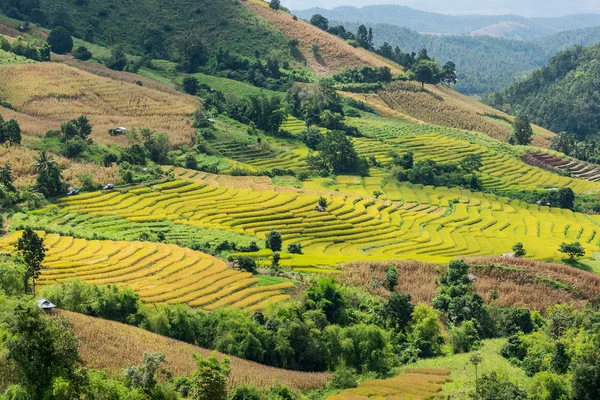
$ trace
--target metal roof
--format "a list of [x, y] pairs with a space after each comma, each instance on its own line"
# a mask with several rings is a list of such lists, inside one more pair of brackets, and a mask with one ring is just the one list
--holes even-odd
[[36, 304], [39, 308], [44, 309], [56, 308], [57, 306], [55, 305], [51, 302], [45, 299], [42, 298], [38, 300], [37, 299]]

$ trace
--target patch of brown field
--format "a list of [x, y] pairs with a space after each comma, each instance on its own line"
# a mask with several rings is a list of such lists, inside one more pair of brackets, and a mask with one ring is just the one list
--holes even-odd
[[[342, 39], [327, 33], [301, 19], [294, 20], [292, 15], [282, 10], [276, 11], [271, 9], [266, 2], [259, 0], [250, 0], [240, 2], [272, 23], [288, 38], [295, 38], [299, 40], [298, 50], [310, 69], [319, 76], [323, 76], [337, 72], [346, 68], [359, 67], [367, 65], [379, 67], [386, 66], [396, 73], [401, 71], [402, 67], [373, 53], [350, 46]], [[312, 47], [315, 42], [320, 50], [317, 56], [313, 55]]]
[[417, 123], [423, 123], [423, 121], [410, 116], [399, 111], [393, 109], [388, 106], [378, 94], [364, 94], [344, 92], [337, 92], [342, 96], [354, 99], [354, 100], [361, 101], [377, 110], [381, 116], [391, 118], [397, 118], [405, 120], [410, 122]]
[[[492, 108], [474, 99], [463, 95], [444, 85], [426, 85], [426, 91], [421, 91], [419, 83], [414, 82], [396, 82], [387, 86], [386, 90], [380, 92], [379, 96], [384, 104], [391, 109], [420, 121], [433, 124], [483, 133], [499, 141], [505, 141], [512, 131], [510, 124], [514, 121], [513, 117]], [[548, 147], [550, 140], [555, 134], [538, 126], [533, 126], [535, 134], [532, 144], [539, 147]], [[486, 118], [486, 116], [496, 116], [497, 122], [492, 119]]]
[[23, 133], [36, 136], [42, 136], [49, 130], [59, 129], [62, 122], [52, 120], [47, 118], [29, 115], [27, 114], [18, 112], [4, 107], [0, 107], [0, 115], [6, 120], [14, 119], [18, 121], [21, 129]]
[[[117, 166], [109, 167], [105, 167], [93, 164], [79, 163], [57, 155], [52, 155], [58, 165], [62, 170], [62, 174], [65, 181], [69, 186], [81, 187], [82, 183], [80, 177], [88, 174], [92, 176], [94, 185], [102, 185], [108, 183], [121, 183], [121, 178]], [[35, 183], [36, 175], [32, 167], [36, 156], [37, 152], [21, 146], [0, 146], [0, 164], [9, 163], [12, 168], [15, 186], [21, 188], [25, 188]]]
[[69, 56], [62, 56], [56, 55], [57, 59], [61, 60], [66, 64], [91, 73], [97, 75], [115, 80], [131, 83], [148, 88], [175, 95], [186, 99], [186, 101], [193, 101], [194, 98], [171, 87], [137, 74], [123, 71], [116, 71], [109, 68], [102, 64], [95, 62], [84, 61], [73, 58]]
[[[195, 369], [194, 353], [206, 356], [210, 355], [212, 351], [185, 343], [149, 332], [142, 329], [116, 322], [99, 319], [61, 310], [58, 315], [65, 318], [73, 325], [74, 331], [81, 339], [79, 352], [85, 365], [90, 368], [102, 369], [114, 376], [121, 375], [124, 369], [128, 366], [140, 364], [144, 352], [159, 352], [164, 353], [167, 359], [167, 367], [175, 376], [188, 375]], [[310, 373], [286, 370], [267, 366], [230, 356], [226, 356], [231, 360], [231, 374], [229, 380], [230, 387], [247, 384], [252, 384], [262, 387], [271, 386], [277, 383], [297, 389], [305, 390], [322, 388], [330, 380], [330, 374], [324, 373]], [[223, 354], [217, 353], [218, 358], [223, 358]]]
[[[94, 128], [91, 137], [98, 144], [127, 144], [127, 139], [123, 136], [113, 137], [108, 134], [108, 130], [120, 126], [131, 128], [142, 128], [146, 127], [168, 134], [173, 145], [189, 144], [194, 134], [191, 119], [187, 117], [198, 108], [198, 102], [191, 97], [175, 95], [125, 82], [98, 76], [63, 64], [53, 63], [39, 63], [26, 65], [9, 65], [0, 67], [0, 97], [9, 102], [17, 112], [34, 118], [23, 122], [31, 131], [25, 131], [40, 135], [64, 122], [86, 114]], [[15, 118], [20, 122], [18, 113]], [[44, 120], [48, 125], [43, 126]], [[37, 131], [33, 132], [35, 126]]]
[[[497, 257], [480, 257], [466, 260], [472, 266], [470, 271], [476, 278], [473, 289], [488, 302], [502, 306], [522, 306], [543, 311], [554, 304], [570, 304], [581, 309], [587, 300], [597, 298], [600, 294], [600, 276], [576, 269], [560, 265], [527, 260], [514, 260]], [[343, 284], [362, 287], [376, 295], [387, 297], [390, 293], [382, 286], [389, 265], [393, 265], [397, 268], [399, 281], [396, 291], [410, 294], [414, 303], [430, 303], [440, 290], [437, 283], [446, 267], [417, 261], [356, 261], [342, 265], [342, 272], [336, 279]], [[573, 290], [557, 289], [549, 283], [543, 282], [541, 278], [562, 283], [570, 286]], [[493, 300], [489, 296], [495, 288], [500, 298]], [[495, 265], [518, 268], [523, 270], [495, 268]]]

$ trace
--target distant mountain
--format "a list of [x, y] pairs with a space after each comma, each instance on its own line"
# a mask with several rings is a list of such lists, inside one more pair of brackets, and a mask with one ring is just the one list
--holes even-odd
[[600, 44], [589, 47], [577, 46], [562, 52], [552, 58], [548, 65], [534, 72], [524, 80], [486, 98], [490, 104], [499, 108], [509, 105], [512, 113], [517, 114], [522, 113], [529, 116], [535, 123], [557, 132], [563, 132], [574, 133], [581, 139], [600, 132], [600, 100], [598, 96], [600, 89]]
[[320, 14], [332, 20], [373, 24], [382, 23], [410, 28], [422, 33], [445, 34], [478, 35], [486, 34], [490, 36], [516, 39], [529, 40], [551, 35], [562, 31], [592, 27], [600, 25], [600, 14], [582, 14], [548, 18], [530, 18], [514, 15], [448, 15], [417, 10], [409, 7], [396, 5], [378, 5], [358, 8], [354, 7], [338, 7], [331, 10], [320, 8], [313, 8], [305, 10], [293, 11], [298, 16], [305, 19], [309, 19], [315, 14]]
[[[379, 47], [386, 41], [394, 47], [398, 46], [403, 52], [417, 52], [424, 48], [439, 62], [454, 61], [457, 66], [459, 81], [455, 89], [465, 94], [480, 95], [487, 91], [496, 91], [508, 86], [521, 79], [528, 73], [545, 65], [551, 56], [559, 51], [577, 44], [588, 45], [600, 42], [600, 27], [589, 28], [563, 32], [531, 41], [501, 39], [485, 35], [477, 36], [455, 35], [431, 35], [421, 34], [411, 29], [388, 24], [366, 24], [373, 29], [375, 46]], [[337, 21], [331, 21], [331, 25], [343, 24], [348, 30], [355, 32], [358, 28], [359, 23], [344, 23]]]

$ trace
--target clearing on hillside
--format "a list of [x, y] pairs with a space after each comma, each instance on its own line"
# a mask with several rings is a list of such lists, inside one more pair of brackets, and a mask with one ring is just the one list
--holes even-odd
[[400, 72], [402, 67], [373, 53], [360, 48], [354, 48], [341, 39], [326, 32], [300, 19], [294, 20], [292, 15], [282, 10], [272, 10], [267, 3], [261, 0], [250, 0], [240, 2], [276, 26], [285, 36], [291, 39], [298, 39], [300, 43], [297, 47], [298, 56], [307, 62], [308, 67], [319, 76], [324, 76], [347, 68], [360, 67], [367, 65], [378, 67], [388, 66], [394, 73]]
[[[81, 339], [79, 352], [85, 365], [90, 368], [105, 370], [114, 376], [122, 376], [123, 370], [128, 366], [141, 364], [144, 352], [159, 352], [165, 354], [167, 361], [167, 369], [176, 376], [191, 374], [197, 366], [192, 355], [209, 356], [212, 352], [208, 350], [149, 332], [142, 329], [112, 321], [100, 319], [61, 310], [58, 315], [65, 318], [73, 325], [74, 331]], [[231, 373], [228, 384], [230, 388], [238, 386], [251, 384], [263, 387], [270, 387], [277, 383], [300, 390], [311, 390], [323, 388], [330, 378], [330, 374], [292, 371], [263, 365], [232, 356], [217, 353], [218, 358], [227, 357], [231, 360]]]
[[427, 400], [443, 398], [441, 393], [443, 385], [451, 380], [448, 377], [451, 371], [446, 369], [420, 369], [415, 368], [408, 369], [402, 374], [394, 378], [388, 379], [369, 380], [361, 382], [357, 388], [348, 389], [336, 395], [328, 397], [328, 400], [367, 400], [371, 399], [375, 400], [384, 399], [411, 400]]
[[[26, 120], [23, 127], [26, 133], [44, 135], [48, 129], [56, 129], [62, 123], [86, 114], [94, 128], [91, 137], [98, 144], [127, 144], [127, 139], [123, 136], [113, 137], [108, 134], [108, 130], [121, 126], [129, 128], [147, 128], [168, 134], [173, 145], [190, 144], [194, 134], [191, 119], [187, 117], [198, 108], [199, 102], [190, 96], [165, 93], [133, 84], [101, 77], [66, 65], [55, 63], [38, 63], [27, 65], [12, 65], [0, 66], [0, 97], [10, 103], [17, 112], [35, 118], [35, 125]], [[19, 114], [14, 117], [19, 121]]]
[[[208, 310], [220, 308], [235, 308], [253, 310], [261, 309], [290, 298], [282, 292], [294, 286], [290, 281], [273, 285], [257, 286], [259, 282], [251, 273], [241, 272], [227, 267], [224, 262], [206, 254], [177, 246], [148, 242], [137, 242], [98, 240], [87, 240], [41, 232], [45, 237], [45, 245], [48, 249], [43, 265], [45, 267], [38, 281], [39, 285], [44, 286], [62, 282], [69, 279], [78, 278], [93, 284], [115, 284], [128, 287], [136, 291], [144, 301], [151, 303], [178, 304], [183, 303]], [[0, 241], [0, 251], [14, 252], [14, 246], [22, 232], [16, 232]]]

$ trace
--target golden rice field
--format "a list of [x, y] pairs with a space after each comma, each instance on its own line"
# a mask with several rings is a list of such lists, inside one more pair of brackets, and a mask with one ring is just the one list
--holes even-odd
[[41, 135], [50, 129], [54, 129], [62, 123], [83, 114], [87, 116], [94, 128], [91, 138], [97, 143], [106, 144], [126, 144], [126, 137], [111, 137], [108, 133], [108, 129], [123, 126], [130, 128], [142, 128], [147, 127], [168, 134], [173, 145], [190, 144], [194, 134], [191, 119], [187, 117], [198, 108], [199, 103], [190, 96], [166, 93], [127, 82], [114, 80], [96, 75], [60, 63], [38, 63], [26, 65], [10, 65], [0, 66], [0, 97], [9, 102], [17, 112], [16, 119], [21, 123], [19, 114], [28, 115], [29, 119], [24, 121], [23, 128], [26, 133]]
[[[258, 280], [251, 274], [229, 268], [224, 262], [206, 254], [177, 246], [158, 243], [117, 241], [87, 240], [41, 232], [47, 250], [42, 273], [38, 283], [43, 286], [59, 283], [69, 279], [76, 278], [95, 284], [115, 284], [131, 288], [137, 292], [143, 300], [150, 303], [173, 304], [185, 303], [191, 306], [212, 310], [219, 308], [234, 308], [252, 310], [257, 310], [290, 298], [283, 291], [294, 286], [288, 282], [257, 287]], [[14, 247], [21, 233], [16, 232], [0, 241], [0, 251], [14, 252]]]
[[398, 400], [426, 400], [439, 399], [443, 398], [442, 389], [443, 385], [449, 381], [450, 370], [442, 369], [406, 369], [405, 373], [390, 379], [385, 379], [369, 380], [361, 382], [357, 388], [348, 389], [338, 394], [328, 397], [328, 400], [385, 400], [389, 399]]
[[[292, 15], [281, 10], [275, 11], [270, 8], [267, 3], [261, 0], [250, 0], [240, 2], [274, 25], [288, 38], [295, 38], [299, 40], [298, 49], [310, 69], [319, 76], [324, 76], [347, 68], [360, 67], [367, 65], [379, 67], [386, 66], [396, 72], [402, 71], [401, 67], [375, 54], [359, 48], [354, 48], [340, 38], [326, 33], [316, 27], [301, 19], [293, 20]], [[313, 54], [312, 44], [317, 44], [320, 50], [317, 55]]]
[[562, 242], [580, 241], [590, 257], [598, 248], [598, 232], [600, 228], [600, 217], [575, 213], [564, 209], [541, 207], [507, 199], [452, 189], [414, 186], [406, 184], [395, 184], [395, 197], [402, 200], [395, 202], [340, 195], [327, 195], [328, 204], [325, 212], [315, 211], [319, 194], [294, 192], [285, 193], [267, 190], [234, 189], [183, 180], [178, 180], [163, 184], [131, 190], [125, 193], [116, 192], [97, 192], [61, 199], [57, 204], [36, 212], [58, 211], [57, 219], [66, 214], [87, 214], [95, 216], [115, 216], [134, 222], [147, 222], [168, 220], [174, 223], [238, 233], [263, 239], [270, 230], [278, 230], [283, 236], [285, 244], [300, 242], [304, 248], [304, 255], [283, 255], [282, 264], [295, 267], [330, 266], [344, 261], [372, 259], [415, 259], [443, 263], [457, 256], [498, 255], [509, 252], [515, 242], [523, 242], [531, 259], [561, 258], [557, 250]]
[[[82, 178], [88, 175], [92, 177], [92, 183], [95, 185], [103, 185], [107, 183], [112, 183], [117, 184], [121, 182], [121, 178], [117, 166], [107, 167], [84, 163], [75, 162], [62, 156], [52, 155], [57, 164], [62, 171], [62, 175], [67, 186], [81, 187], [82, 183]], [[15, 187], [24, 188], [33, 185], [36, 179], [36, 174], [32, 167], [38, 153], [23, 146], [14, 146], [8, 147], [0, 146], [0, 164], [9, 163], [12, 169]]]
[[[61, 310], [58, 314], [72, 324], [74, 331], [80, 338], [79, 352], [85, 367], [104, 370], [114, 376], [121, 376], [125, 367], [141, 364], [144, 352], [164, 353], [167, 359], [166, 368], [176, 376], [189, 375], [195, 370], [196, 366], [193, 355], [209, 356], [212, 351], [149, 332], [133, 326]], [[271, 367], [227, 355], [230, 360], [231, 373], [228, 382], [229, 388], [250, 384], [262, 387], [270, 387], [277, 383], [299, 390], [311, 390], [323, 388], [330, 378], [330, 374], [293, 371]], [[218, 359], [226, 356], [217, 352]]]

